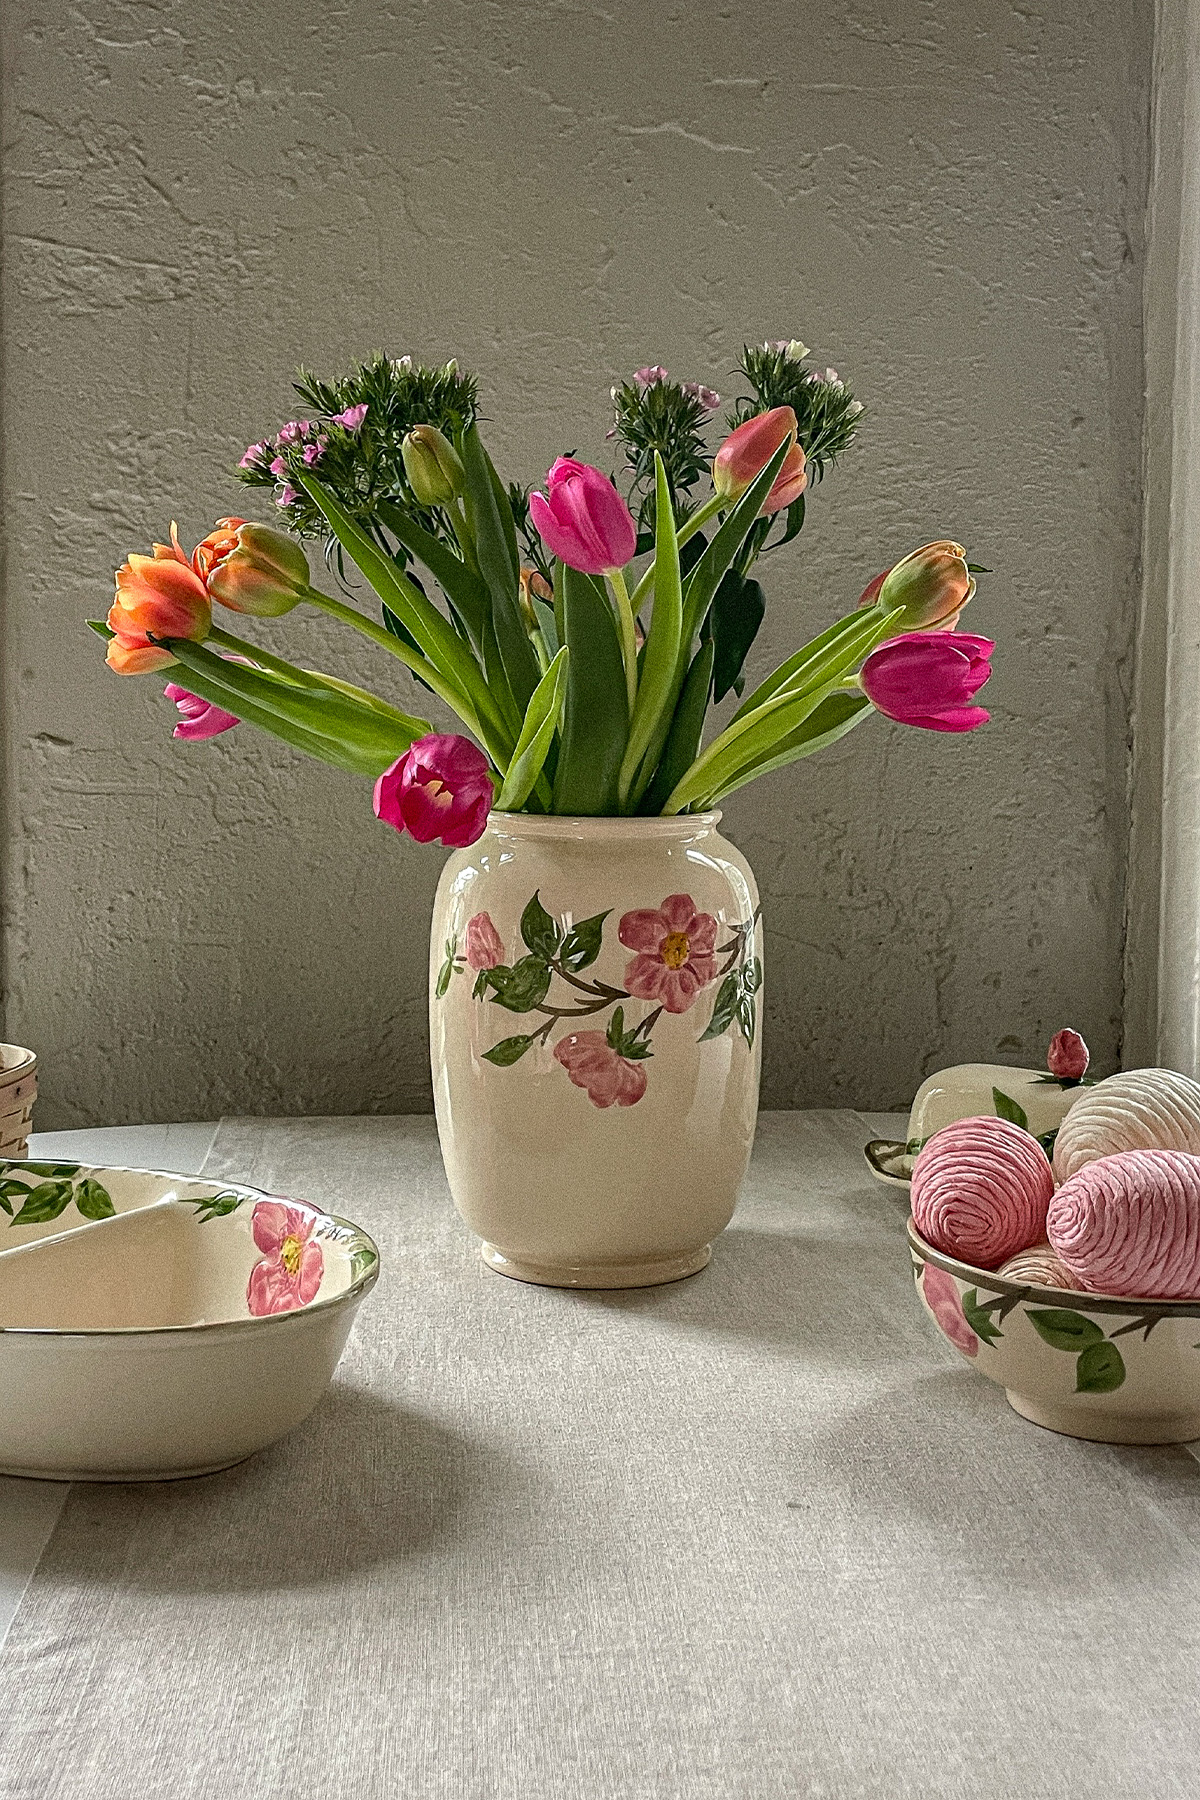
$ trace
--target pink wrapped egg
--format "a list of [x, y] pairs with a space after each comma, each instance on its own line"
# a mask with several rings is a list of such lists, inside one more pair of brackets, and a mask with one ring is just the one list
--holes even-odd
[[1090, 1162], [1064, 1182], [1053, 1197], [1047, 1215], [1047, 1235], [1056, 1254], [1075, 1277], [1075, 1285], [1092, 1292], [1143, 1298], [1200, 1299], [1200, 1158], [1176, 1150], [1129, 1150]]
[[1047, 1209], [1053, 1190], [1053, 1176], [1045, 1153], [1032, 1135], [1000, 1117], [984, 1116], [957, 1121], [936, 1132], [917, 1156], [911, 1179], [912, 1214], [917, 1231], [935, 1248], [982, 1268], [993, 1269], [1017, 1252], [1044, 1239]]
[[1076, 1279], [1058, 1257], [1049, 1242], [1042, 1242], [1023, 1250], [1003, 1264], [997, 1272], [1004, 1279], [1017, 1283], [1061, 1289], [1071, 1289], [1078, 1286]]

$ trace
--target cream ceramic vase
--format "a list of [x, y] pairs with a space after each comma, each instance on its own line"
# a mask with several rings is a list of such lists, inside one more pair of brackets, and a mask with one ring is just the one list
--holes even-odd
[[495, 1270], [518, 1279], [572, 1287], [621, 1288], [676, 1280], [701, 1269], [732, 1214], [754, 1135], [760, 1068], [761, 948], [756, 885], [746, 860], [718, 832], [719, 813], [673, 818], [585, 818], [493, 813], [482, 839], [447, 862], [435, 900], [431, 962], [431, 1054], [437, 1119], [451, 1191], [461, 1216], [484, 1240], [482, 1256]]

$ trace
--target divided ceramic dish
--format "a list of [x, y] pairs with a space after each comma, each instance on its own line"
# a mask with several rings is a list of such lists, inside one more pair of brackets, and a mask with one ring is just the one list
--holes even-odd
[[0, 1160], [0, 1473], [55, 1479], [144, 1480], [208, 1473], [238, 1461], [282, 1436], [311, 1412], [328, 1386], [359, 1305], [379, 1274], [378, 1249], [359, 1228], [310, 1206], [244, 1186], [139, 1170]]
[[863, 1151], [873, 1176], [887, 1184], [908, 1189], [915, 1157], [926, 1140], [945, 1125], [967, 1117], [995, 1115], [1012, 1120], [1047, 1144], [1076, 1100], [1090, 1084], [1077, 1082], [1063, 1083], [1043, 1070], [983, 1064], [963, 1064], [936, 1073], [924, 1080], [911, 1106], [906, 1140], [870, 1140]]
[[1159, 1444], [1200, 1441], [1200, 1302], [1139, 1299], [1038, 1286], [1010, 1280], [937, 1251], [920, 1236], [910, 1218], [908, 1239], [918, 1295], [941, 1333], [983, 1375], [1004, 1387], [1011, 1407], [1033, 1423], [1076, 1437], [1112, 1443]]

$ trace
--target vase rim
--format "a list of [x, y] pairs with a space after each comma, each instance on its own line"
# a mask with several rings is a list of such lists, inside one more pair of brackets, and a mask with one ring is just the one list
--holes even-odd
[[720, 809], [691, 814], [640, 816], [594, 816], [537, 814], [493, 810], [489, 815], [489, 828], [508, 836], [599, 841], [693, 837], [714, 829], [723, 817]]

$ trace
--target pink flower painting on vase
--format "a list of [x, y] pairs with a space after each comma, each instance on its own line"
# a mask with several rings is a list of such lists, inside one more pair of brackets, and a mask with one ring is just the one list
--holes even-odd
[[637, 1103], [646, 1091], [647, 1073], [643, 1062], [622, 1056], [609, 1042], [605, 1033], [600, 1031], [571, 1032], [556, 1045], [554, 1055], [574, 1084], [584, 1089], [594, 1105], [601, 1108], [614, 1106], [628, 1107]]
[[259, 1317], [296, 1309], [309, 1303], [317, 1294], [325, 1267], [322, 1247], [311, 1239], [317, 1217], [300, 1208], [274, 1200], [257, 1202], [251, 1218], [255, 1244], [264, 1255], [251, 1272], [246, 1296], [249, 1313]]
[[638, 909], [622, 915], [618, 935], [623, 946], [637, 952], [625, 970], [625, 986], [631, 996], [658, 1003], [670, 1014], [687, 1012], [703, 989], [718, 975], [715, 949], [718, 927], [714, 915], [698, 911], [690, 894], [669, 895], [657, 909]]

